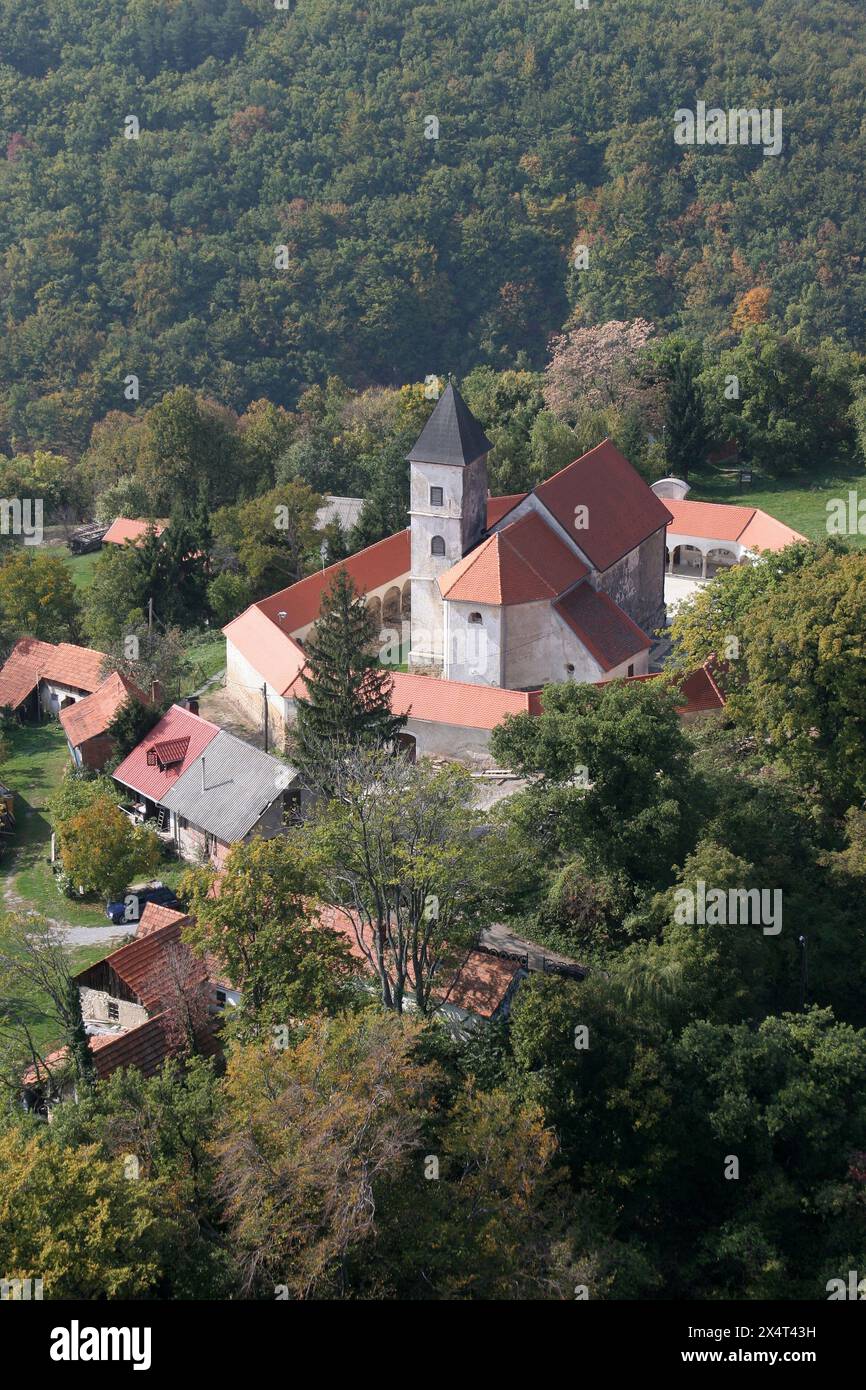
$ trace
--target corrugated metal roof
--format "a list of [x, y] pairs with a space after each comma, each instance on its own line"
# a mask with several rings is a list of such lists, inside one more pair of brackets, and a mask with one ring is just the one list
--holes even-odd
[[163, 798], [163, 804], [195, 826], [212, 834], [227, 843], [242, 840], [266, 809], [279, 797], [296, 775], [294, 769], [229, 733], [220, 731]]

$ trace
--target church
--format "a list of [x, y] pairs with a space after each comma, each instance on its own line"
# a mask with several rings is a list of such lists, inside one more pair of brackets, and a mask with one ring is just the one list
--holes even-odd
[[486, 463], [491, 444], [454, 386], [448, 385], [410, 455], [411, 669], [469, 683], [515, 689], [534, 689], [555, 680], [591, 681], [645, 673], [655, 630], [664, 625], [665, 531], [671, 513], [608, 439], [526, 495], [489, 500]]
[[490, 497], [486, 461], [492, 446], [455, 386], [448, 384], [410, 454], [410, 527], [253, 605], [226, 626], [226, 693], [252, 723], [261, 724], [264, 701], [273, 735], [279, 739], [294, 720], [294, 697], [304, 693], [305, 639], [318, 618], [322, 595], [340, 567], [349, 573], [381, 626], [382, 660], [394, 664], [394, 708], [425, 729], [417, 751], [482, 753], [492, 728], [507, 713], [533, 709], [546, 682], [597, 682], [646, 674], [656, 631], [665, 623], [666, 528], [672, 513], [608, 439], [526, 494]]

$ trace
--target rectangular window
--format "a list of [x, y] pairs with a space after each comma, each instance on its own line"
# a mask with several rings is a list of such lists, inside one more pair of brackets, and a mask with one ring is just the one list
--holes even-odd
[[629, 677], [634, 676], [634, 664], [629, 664], [627, 670], [627, 674]]
[[224, 990], [216, 989], [216, 1000], [219, 1007], [224, 1008], [227, 1001], [227, 996]]
[[430, 506], [442, 506], [444, 502], [444, 495], [442, 487], [430, 487]]
[[119, 1006], [117, 1002], [110, 1000], [109, 999], [107, 1009], [109, 1021], [119, 1021]]

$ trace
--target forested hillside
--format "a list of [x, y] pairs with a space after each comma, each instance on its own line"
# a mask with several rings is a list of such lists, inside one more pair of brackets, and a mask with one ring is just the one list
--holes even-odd
[[[135, 374], [145, 406], [185, 383], [238, 410], [260, 397], [291, 407], [302, 389], [334, 372], [353, 385], [394, 384], [479, 365], [540, 367], [550, 338], [574, 312], [578, 323], [640, 317], [724, 347], [742, 297], [758, 289], [769, 322], [814, 344], [827, 335], [863, 349], [866, 218], [858, 191], [866, 154], [862, 109], [866, 37], [861, 0], [726, 0], [724, 7], [679, 0], [592, 0], [584, 12], [567, 0], [454, 0], [445, 7], [406, 0], [295, 0], [283, 11], [271, 0], [27, 0], [0, 0], [0, 448], [9, 453], [42, 445], [74, 453], [86, 447], [91, 423], [125, 403], [124, 379]], [[782, 108], [785, 140], [778, 158], [757, 147], [687, 148], [673, 142], [673, 112], [700, 98], [713, 105]], [[571, 266], [577, 244], [590, 247], [588, 269]], [[125, 138], [130, 115], [138, 118], [140, 138]]]

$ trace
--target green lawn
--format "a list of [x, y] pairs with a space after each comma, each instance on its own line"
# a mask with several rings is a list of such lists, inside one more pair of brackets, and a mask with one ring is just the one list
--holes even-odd
[[88, 589], [92, 582], [94, 567], [99, 555], [99, 551], [92, 552], [81, 555], [72, 555], [66, 545], [59, 547], [53, 547], [53, 553], [59, 554], [65, 561], [71, 573], [76, 589], [82, 593]]
[[[760, 508], [811, 539], [827, 538], [827, 501], [833, 499], [846, 499], [850, 490], [866, 499], [866, 474], [859, 471], [848, 473], [838, 469], [816, 475], [808, 482], [800, 477], [766, 478], [754, 471], [752, 487], [740, 487], [738, 470], [730, 472], [705, 468], [690, 475], [691, 490], [688, 499], [729, 503]], [[852, 546], [861, 547], [866, 545], [866, 536], [855, 535], [847, 538]]]
[[[62, 1034], [56, 1022], [50, 1017], [51, 1007], [47, 994], [38, 993], [27, 1001], [27, 1006], [23, 1008], [20, 998], [16, 1016], [20, 1022], [28, 1023], [36, 1043], [44, 1055], [59, 1043]], [[122, 943], [118, 941], [111, 948], [103, 944], [73, 947], [67, 951], [70, 973], [76, 974], [90, 965], [102, 959], [111, 950]]]
[[191, 687], [197, 689], [202, 685], [225, 668], [226, 660], [226, 644], [221, 632], [210, 635], [197, 635], [187, 647], [186, 654], [194, 669]]
[[[49, 859], [51, 829], [46, 810], [47, 802], [70, 760], [65, 738], [60, 724], [53, 721], [37, 726], [20, 726], [12, 729], [7, 736], [11, 746], [11, 754], [0, 767], [0, 779], [15, 792], [16, 833], [0, 864], [0, 890], [8, 889], [14, 897], [22, 899], [24, 907], [73, 926], [109, 926], [103, 903], [73, 899], [58, 892]], [[184, 870], [175, 860], [168, 860], [156, 875], [173, 884]], [[4, 894], [6, 909], [18, 905]]]

